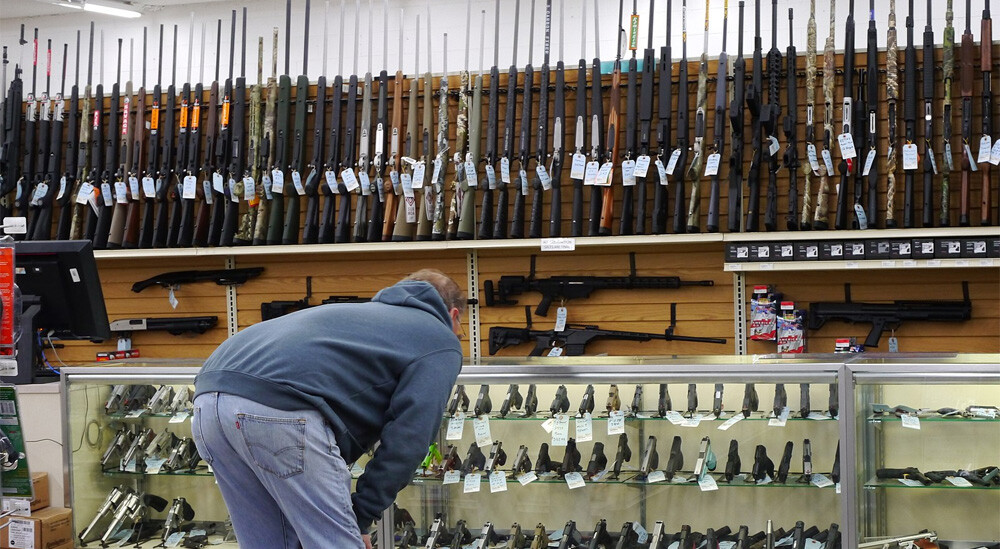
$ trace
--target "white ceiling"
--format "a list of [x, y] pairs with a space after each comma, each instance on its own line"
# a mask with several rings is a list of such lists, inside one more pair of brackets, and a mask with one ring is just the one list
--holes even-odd
[[[17, 19], [51, 15], [61, 15], [73, 11], [56, 5], [57, 0], [0, 0], [0, 19]], [[228, 1], [229, 0], [132, 0], [100, 0], [100, 2], [109, 5], [122, 4], [122, 7], [144, 12], [158, 11], [164, 7], [194, 4], [201, 4]]]

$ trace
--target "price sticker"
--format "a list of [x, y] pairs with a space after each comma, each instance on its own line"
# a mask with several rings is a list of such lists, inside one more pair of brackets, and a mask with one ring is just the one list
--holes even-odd
[[818, 488], [823, 488], [833, 486], [834, 482], [825, 475], [816, 473], [811, 476], [810, 483]]
[[927, 147], [926, 154], [931, 164], [932, 171], [935, 175], [938, 174], [938, 169], [937, 167], [935, 155], [933, 151], [930, 147]]
[[212, 188], [211, 184], [208, 180], [204, 180], [202, 183], [205, 202], [208, 205], [212, 205], [214, 201]]
[[683, 425], [685, 419], [678, 411], [674, 410], [666, 411], [665, 416], [664, 416], [672, 425], [679, 426]]
[[557, 310], [556, 320], [555, 322], [554, 331], [560, 332], [565, 330], [566, 323], [568, 315], [567, 307], [559, 307]]
[[491, 436], [489, 420], [488, 416], [484, 414], [473, 419], [473, 428], [477, 446], [482, 447], [489, 446], [493, 444]]
[[525, 486], [538, 479], [537, 475], [534, 471], [530, 471], [516, 477], [518, 482], [523, 486]]
[[465, 162], [465, 172], [467, 184], [470, 187], [478, 187], [478, 175], [475, 163], [470, 160]]
[[305, 190], [303, 186], [300, 174], [296, 169], [291, 172], [291, 177], [293, 184], [295, 190], [299, 196], [305, 196]]
[[866, 157], [866, 158], [862, 174], [863, 176], [867, 177], [869, 174], [876, 158], [876, 153], [875, 149], [871, 149]]
[[575, 251], [575, 238], [541, 238], [540, 249], [543, 252], [551, 251], [553, 252], [568, 251]]
[[324, 173], [324, 178], [327, 185], [330, 190], [333, 194], [339, 194], [338, 185], [336, 176], [336, 172], [332, 170], [326, 170]]
[[[117, 181], [114, 188], [115, 202], [119, 204], [127, 204], [128, 200], [128, 185], [123, 181]], [[185, 185], [187, 185], [187, 177], [191, 177], [193, 179], [197, 179], [192, 176], [187, 176], [185, 179]], [[40, 183], [39, 188], [46, 184], [44, 183]]]
[[461, 476], [460, 471], [456, 470], [444, 472], [443, 481], [443, 485], [456, 484], [460, 482]]
[[993, 145], [991, 150], [990, 157], [990, 163], [994, 165], [1000, 165], [1000, 140], [997, 140]]
[[485, 167], [485, 171], [487, 178], [488, 186], [489, 190], [496, 190], [496, 175], [494, 167], [488, 164]]
[[665, 166], [659, 158], [655, 162], [655, 167], [656, 167], [659, 178], [660, 185], [665, 186], [669, 184], [668, 178]]
[[480, 491], [481, 487], [481, 473], [470, 473], [466, 475], [464, 480], [463, 493], [475, 493]]
[[620, 410], [610, 411], [607, 428], [608, 435], [614, 435], [623, 434], [625, 431], [625, 412]]
[[822, 156], [828, 175], [832, 175], [834, 173], [834, 169], [831, 151], [825, 148], [822, 152]]
[[547, 191], [551, 189], [552, 185], [551, 178], [548, 173], [544, 165], [540, 164], [536, 166], [536, 173], [543, 188], [543, 190]]
[[112, 189], [111, 184], [107, 182], [102, 182], [100, 189], [100, 194], [106, 207], [112, 206], [114, 202], [114, 197]]
[[279, 194], [283, 193], [284, 187], [284, 172], [278, 169], [271, 170], [271, 192], [275, 194]]
[[737, 413], [732, 417], [728, 419], [720, 425], [719, 424], [718, 430], [727, 430], [740, 421], [744, 420], [744, 415], [741, 413]]
[[667, 174], [672, 176], [674, 173], [679, 159], [681, 155], [681, 149], [675, 149], [672, 153], [669, 159], [665, 170]]
[[900, 483], [906, 486], [913, 487], [921, 487], [924, 485], [920, 481], [913, 479], [897, 479]]
[[666, 480], [665, 473], [659, 470], [655, 470], [650, 472], [647, 476], [647, 483], [652, 484], [652, 483], [663, 482]]
[[648, 169], [650, 165], [651, 159], [648, 155], [641, 155], [636, 158], [635, 162], [634, 175], [637, 177], [647, 177], [648, 173]]
[[501, 181], [506, 184], [511, 184], [510, 173], [510, 162], [508, 158], [505, 157], [500, 159], [501, 175]]
[[580, 472], [570, 472], [565, 475], [565, 479], [569, 489], [574, 489], [581, 488], [585, 486], [585, 482]]
[[632, 160], [626, 160], [622, 162], [622, 176], [623, 186], [636, 186], [635, 167], [635, 162]]
[[569, 422], [569, 416], [566, 414], [557, 414], [554, 419], [555, 420], [552, 433], [551, 444], [554, 447], [560, 446], [564, 447], [568, 445]]
[[464, 432], [464, 424], [465, 416], [464, 412], [457, 412], [454, 417], [449, 418], [446, 434], [446, 440], [461, 440]]
[[368, 173], [365, 171], [358, 171], [359, 186], [361, 191], [361, 196], [370, 196], [372, 193], [372, 187], [370, 179]]
[[576, 153], [572, 156], [570, 178], [576, 180], [583, 180], [585, 175], [586, 165], [586, 156], [582, 153]]
[[909, 144], [904, 144], [902, 148], [903, 164], [903, 170], [916, 170], [919, 166], [917, 146], [916, 144], [911, 143]]
[[778, 153], [780, 149], [780, 145], [778, 140], [776, 136], [769, 136], [769, 155], [774, 156]]
[[577, 418], [575, 422], [575, 438], [577, 442], [585, 442], [593, 440], [592, 417], [590, 413], [586, 412], [581, 418]]
[[920, 420], [916, 415], [912, 414], [905, 414], [901, 416], [901, 422], [903, 427], [911, 429], [920, 430]]
[[965, 158], [968, 158], [969, 160], [970, 167], [973, 172], [978, 171], [978, 167], [976, 162], [972, 162], [973, 156], [969, 145], [964, 143], [964, 148]]
[[715, 479], [712, 475], [706, 473], [703, 477], [698, 480], [698, 484], [701, 491], [711, 491], [718, 490], [719, 488]]
[[341, 173], [341, 179], [344, 183], [348, 192], [353, 192], [359, 188], [359, 183], [357, 177], [351, 168], [345, 168]]
[[814, 144], [810, 143], [807, 146], [807, 156], [810, 166], [812, 170], [815, 175], [819, 175], [820, 166], [818, 161], [818, 157], [817, 150]]
[[419, 189], [423, 188], [424, 182], [425, 170], [426, 168], [424, 162], [418, 162], [414, 167], [413, 171], [412, 180], [412, 185], [413, 189]]
[[983, 135], [980, 141], [979, 152], [978, 151], [977, 163], [985, 163], [990, 161], [992, 146], [992, 138], [988, 135]]
[[495, 470], [489, 474], [489, 480], [490, 492], [494, 493], [507, 491], [507, 482], [506, 475], [503, 471]]
[[586, 164], [584, 179], [584, 185], [592, 185], [596, 184], [598, 173], [600, 170], [600, 165], [595, 161], [591, 161]]
[[841, 133], [837, 138], [840, 149], [842, 159], [852, 159], [857, 157], [857, 151], [856, 153], [853, 137], [850, 133]]
[[611, 175], [613, 168], [613, 164], [610, 162], [606, 162], [601, 166], [596, 179], [595, 185], [602, 186], [611, 186]]
[[708, 156], [706, 161], [705, 172], [704, 174], [706, 177], [718, 175], [721, 156], [719, 153], [713, 153]]

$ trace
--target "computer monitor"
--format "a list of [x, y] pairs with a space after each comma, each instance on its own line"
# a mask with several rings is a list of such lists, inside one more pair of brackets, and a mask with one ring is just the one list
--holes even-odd
[[15, 279], [23, 297], [36, 296], [39, 300], [40, 309], [34, 319], [34, 330], [53, 331], [59, 337], [65, 339], [89, 339], [97, 341], [111, 339], [110, 329], [101, 285], [91, 243], [88, 239], [67, 241], [23, 241], [15, 243]]

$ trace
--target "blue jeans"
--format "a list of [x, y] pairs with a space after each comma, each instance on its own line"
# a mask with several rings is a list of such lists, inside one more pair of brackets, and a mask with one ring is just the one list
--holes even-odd
[[343, 549], [364, 547], [351, 500], [351, 475], [337, 445], [334, 434], [316, 410], [288, 411], [275, 409], [245, 398], [225, 393], [206, 393], [195, 398], [192, 422], [193, 437], [202, 458], [212, 466], [216, 480], [229, 511], [238, 542], [243, 549]]

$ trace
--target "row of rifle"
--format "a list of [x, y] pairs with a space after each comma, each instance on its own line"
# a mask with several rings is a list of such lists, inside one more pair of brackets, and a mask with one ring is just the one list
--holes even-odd
[[[331, 87], [322, 75], [311, 101], [308, 68], [310, 6], [307, 0], [303, 33], [303, 70], [293, 84], [290, 64], [291, 0], [286, 3], [285, 71], [277, 76], [277, 27], [273, 36], [272, 77], [263, 83], [263, 38], [258, 38], [258, 85], [246, 85], [246, 11], [244, 7], [240, 75], [234, 76], [237, 12], [231, 14], [229, 77], [221, 82], [219, 56], [212, 85], [191, 84], [194, 20], [189, 31], [188, 82], [178, 86], [175, 61], [170, 85], [162, 89], [164, 27], [160, 25], [158, 81], [149, 94], [146, 88], [146, 30], [143, 35], [142, 84], [134, 95], [131, 76], [121, 91], [122, 40], [118, 40], [118, 75], [106, 105], [103, 84], [93, 87], [94, 29], [92, 22], [86, 87], [80, 91], [80, 32], [77, 36], [77, 77], [67, 102], [64, 98], [68, 45], [63, 48], [63, 86], [51, 97], [51, 39], [45, 93], [32, 89], [23, 103], [19, 64], [5, 101], [0, 179], [0, 216], [26, 216], [29, 239], [88, 238], [99, 248], [435, 240], [608, 235], [631, 234], [701, 232], [702, 178], [710, 178], [706, 231], [720, 231], [720, 178], [728, 102], [732, 149], [729, 160], [728, 231], [759, 231], [762, 167], [768, 162], [763, 229], [778, 230], [778, 172], [788, 169], [787, 229], [827, 229], [835, 139], [841, 154], [833, 227], [876, 228], [880, 199], [878, 113], [880, 81], [873, 0], [868, 30], [867, 68], [855, 69], [853, 0], [846, 26], [841, 133], [834, 128], [834, 17], [823, 57], [824, 133], [818, 140], [814, 116], [817, 63], [814, 0], [810, 2], [806, 81], [805, 163], [799, 157], [797, 55], [791, 44], [783, 62], [775, 31], [764, 64], [760, 32], [760, 0], [756, 0], [755, 45], [750, 79], [742, 51], [743, 5], [740, 1], [739, 52], [731, 66], [725, 50], [729, 0], [724, 0], [723, 47], [719, 57], [712, 140], [707, 142], [708, 7], [694, 110], [690, 108], [685, 1], [679, 79], [673, 81], [672, 48], [663, 46], [656, 65], [652, 16], [641, 68], [636, 56], [639, 24], [634, 0], [628, 62], [622, 60], [622, 30], [606, 97], [599, 51], [591, 65], [580, 59], [575, 87], [566, 85], [561, 36], [558, 62], [550, 66], [552, 1], [546, 0], [544, 59], [538, 71], [534, 67], [534, 0], [527, 66], [517, 67], [517, 22], [513, 31], [514, 55], [502, 93], [499, 63], [499, 1], [496, 5], [494, 61], [484, 90], [485, 69], [470, 75], [471, 1], [467, 12], [465, 60], [457, 93], [450, 90], [445, 53], [438, 90], [437, 131], [434, 138], [434, 83], [430, 66], [431, 30], [427, 29], [428, 70], [419, 79], [419, 15], [406, 110], [403, 71], [358, 74], [343, 77], [343, 54]], [[916, 227], [915, 176], [923, 172], [921, 226], [950, 225], [951, 128], [955, 49], [951, 4], [948, 0], [944, 55], [943, 160], [939, 167], [934, 150], [935, 78], [931, 1], [925, 30], [922, 110], [925, 120], [923, 152], [916, 150], [917, 65], [913, 34], [913, 4], [910, 0], [904, 68], [903, 227]], [[962, 117], [960, 225], [969, 225], [973, 171], [982, 172], [981, 225], [991, 224], [991, 160], [1000, 160], [1000, 150], [992, 146], [991, 23], [988, 0], [983, 14], [980, 58], [983, 83], [980, 152], [972, 158], [973, 46], [969, 0], [959, 56]], [[894, 1], [890, 1], [887, 74], [888, 131], [886, 227], [896, 227], [898, 65]], [[745, 109], [749, 111], [752, 155], [746, 180], [749, 195], [743, 208]], [[562, 193], [566, 159], [572, 186], [569, 231], [564, 234]], [[575, 94], [574, 149], [566, 151], [568, 93]], [[451, 99], [457, 96], [456, 140], [450, 141]], [[781, 79], [786, 83], [786, 115], [782, 120]], [[668, 228], [668, 187], [673, 193], [672, 222]], [[616, 214], [615, 186], [621, 182], [621, 207]], [[484, 52], [485, 9], [480, 34], [480, 58]], [[500, 96], [507, 95], [501, 135]], [[221, 47], [222, 19], [217, 24], [216, 51]], [[786, 143], [782, 159], [778, 133], [783, 127]], [[587, 20], [584, 12], [580, 37], [585, 46]], [[36, 28], [34, 73], [38, 67], [38, 36]], [[355, 51], [361, 26], [355, 13]], [[328, 55], [324, 27], [323, 74]], [[595, 45], [600, 34], [595, 2]], [[388, 38], [384, 31], [383, 59], [387, 58]], [[936, 223], [934, 195], [941, 197]], [[777, 20], [777, 0], [772, 0], [772, 18]], [[584, 189], [591, 186], [588, 213]], [[343, 53], [343, 0], [340, 21]]]

